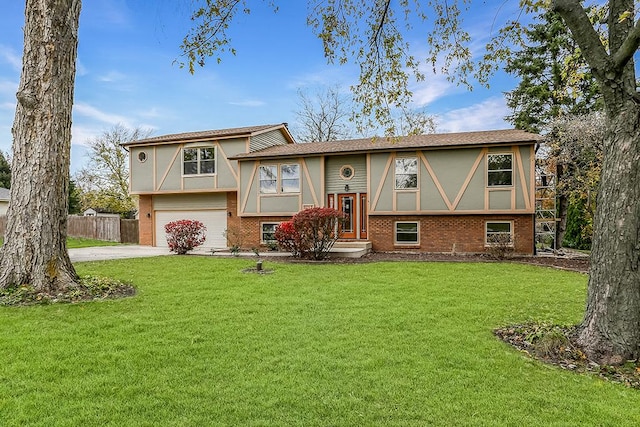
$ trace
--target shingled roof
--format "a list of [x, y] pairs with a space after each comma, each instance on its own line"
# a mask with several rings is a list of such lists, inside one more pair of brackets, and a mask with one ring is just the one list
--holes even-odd
[[288, 131], [285, 123], [280, 124], [274, 124], [243, 127], [223, 129], [181, 133], [158, 136], [124, 143], [120, 145], [126, 146], [137, 145], [150, 145], [155, 144], [179, 142], [198, 141], [208, 139], [223, 139], [236, 137], [251, 136], [268, 131], [283, 128]]
[[391, 139], [383, 138], [368, 138], [327, 142], [305, 143], [274, 146], [250, 153], [240, 154], [229, 158], [238, 160], [256, 158], [286, 157], [308, 155], [339, 154], [345, 154], [378, 151], [390, 151], [456, 147], [494, 145], [506, 145], [535, 143], [543, 140], [542, 136], [520, 130], [511, 129], [509, 130], [498, 130], [454, 133], [432, 134], [400, 137]]

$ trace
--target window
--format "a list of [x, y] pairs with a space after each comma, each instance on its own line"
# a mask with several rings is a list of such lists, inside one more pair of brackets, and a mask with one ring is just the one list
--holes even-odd
[[396, 222], [395, 227], [395, 244], [406, 244], [410, 245], [419, 243], [419, 222]]
[[205, 148], [187, 148], [183, 149], [183, 175], [190, 175], [215, 174], [215, 147], [207, 147]]
[[144, 163], [147, 159], [147, 155], [146, 152], [142, 151], [138, 153], [138, 160], [140, 163]]
[[413, 157], [414, 158], [398, 158], [395, 162], [395, 189], [413, 189], [417, 188], [418, 182], [417, 176], [418, 170], [418, 165], [417, 158]]
[[487, 157], [487, 171], [488, 169], [487, 182], [488, 186], [512, 186], [513, 164], [513, 154], [489, 154]]
[[284, 193], [300, 192], [300, 183], [299, 164], [293, 164], [291, 165], [281, 165], [280, 169], [281, 171], [281, 191]]
[[277, 166], [260, 166], [259, 174], [260, 186], [260, 193], [266, 194], [275, 193], [277, 192]]
[[276, 228], [278, 227], [279, 223], [262, 223], [261, 228], [261, 242], [267, 244], [276, 242], [275, 235]]
[[300, 168], [299, 164], [284, 164], [279, 166], [273, 165], [266, 165], [260, 166], [259, 173], [260, 189], [260, 193], [264, 194], [289, 193], [295, 193], [300, 192]]
[[512, 226], [512, 222], [508, 221], [498, 221], [494, 222], [486, 222], [486, 245], [513, 245]]
[[346, 165], [341, 168], [340, 173], [340, 177], [344, 180], [350, 180], [353, 178], [354, 174], [354, 168], [350, 165]]

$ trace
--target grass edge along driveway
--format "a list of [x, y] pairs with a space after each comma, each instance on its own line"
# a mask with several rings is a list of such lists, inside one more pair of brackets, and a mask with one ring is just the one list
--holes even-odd
[[97, 303], [0, 309], [0, 424], [4, 426], [205, 425], [638, 425], [640, 421], [640, 392], [623, 386], [564, 371], [529, 360], [491, 335], [493, 327], [531, 320], [570, 324], [578, 322], [584, 307], [586, 275], [517, 264], [387, 262], [363, 264], [265, 264], [274, 274], [262, 275], [241, 273], [255, 260], [188, 256], [176, 256], [77, 264], [80, 274], [96, 274], [135, 282], [140, 292], [135, 298]]

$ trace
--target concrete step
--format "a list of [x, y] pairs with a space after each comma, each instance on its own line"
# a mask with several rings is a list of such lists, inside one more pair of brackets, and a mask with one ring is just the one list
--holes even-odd
[[340, 257], [359, 258], [369, 253], [372, 247], [371, 242], [367, 241], [337, 241], [330, 252], [330, 257]]

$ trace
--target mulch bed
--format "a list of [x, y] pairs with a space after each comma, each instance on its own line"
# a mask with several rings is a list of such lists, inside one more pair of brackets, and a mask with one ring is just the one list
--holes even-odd
[[[543, 266], [560, 269], [587, 273], [589, 268], [589, 259], [585, 256], [577, 256], [573, 255], [563, 256], [513, 256], [504, 260], [498, 260], [486, 254], [472, 254], [468, 255], [462, 254], [432, 253], [392, 252], [372, 252], [360, 258], [337, 257], [333, 257], [327, 260], [315, 262], [334, 263], [360, 263], [390, 261], [440, 262], [481, 262], [485, 263], [496, 262], [513, 262]], [[267, 254], [262, 256], [272, 261], [303, 262], [313, 262], [308, 260], [299, 260], [292, 257], [274, 257], [270, 258]]]

